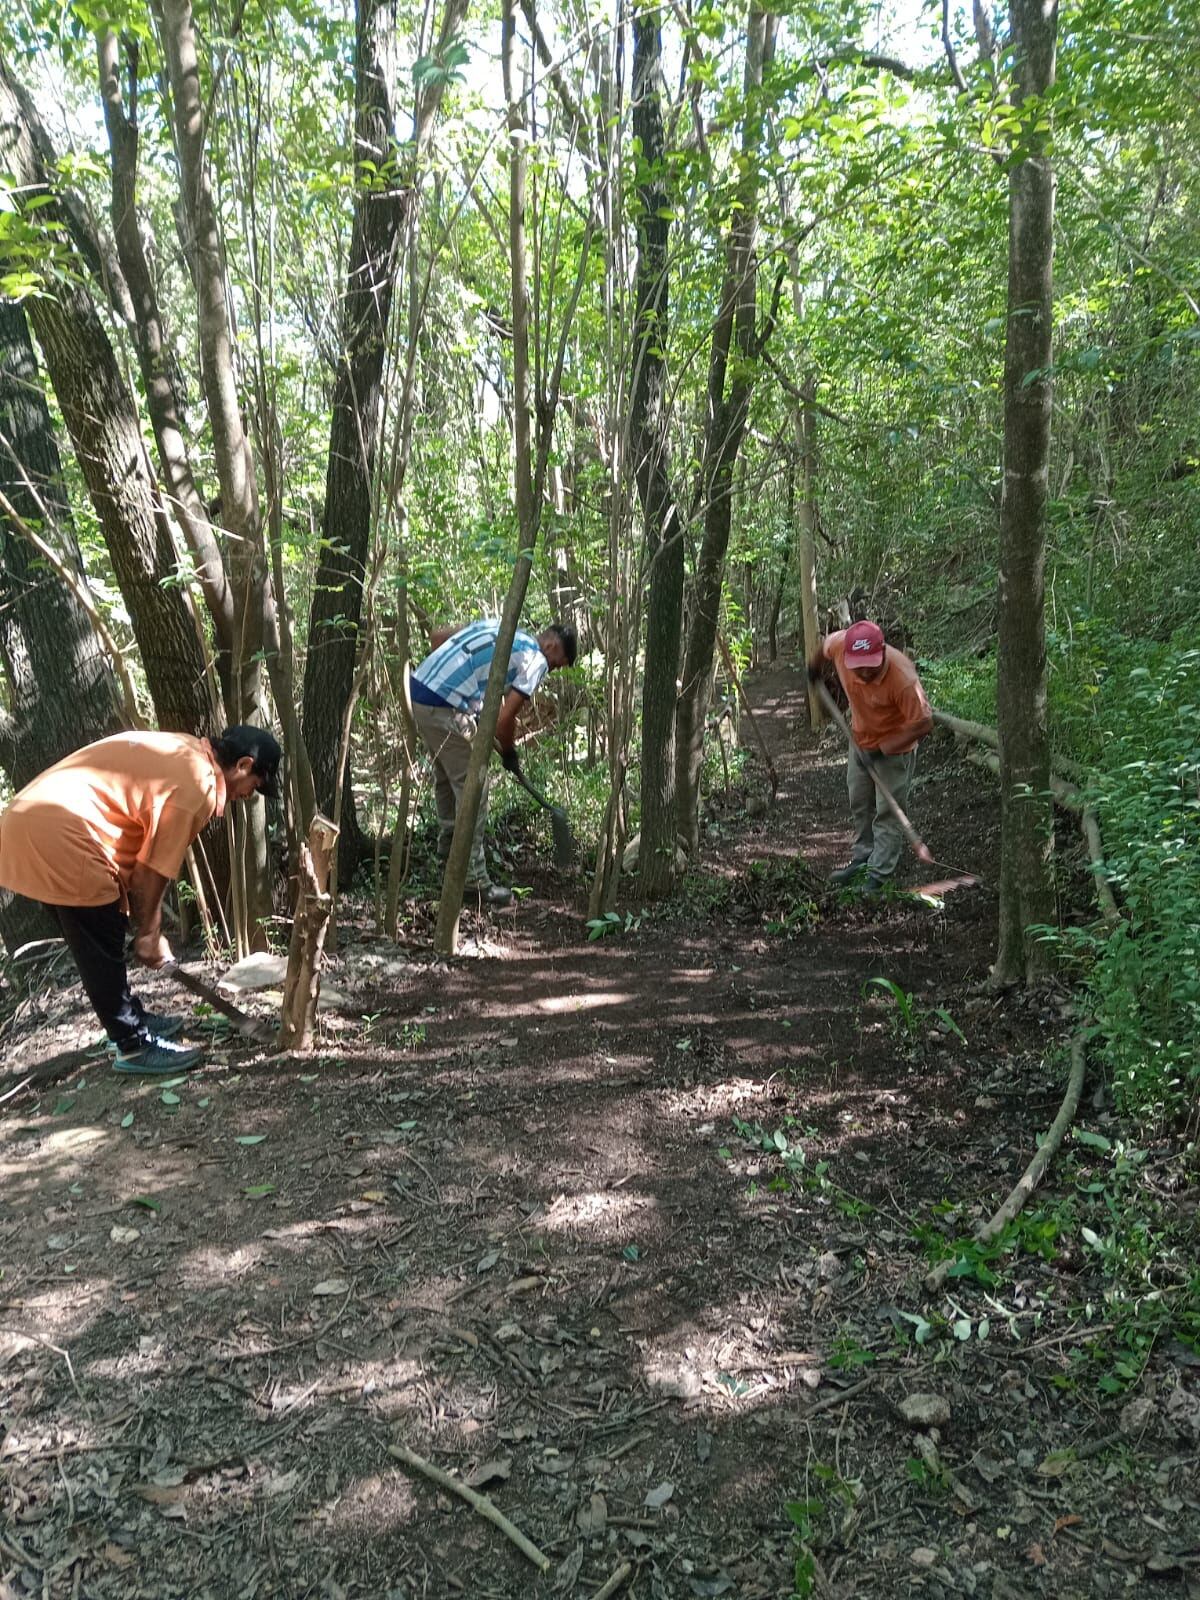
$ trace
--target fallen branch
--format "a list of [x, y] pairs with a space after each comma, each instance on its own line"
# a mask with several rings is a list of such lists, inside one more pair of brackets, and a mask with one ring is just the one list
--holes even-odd
[[551, 1559], [541, 1551], [497, 1509], [493, 1502], [404, 1446], [390, 1443], [386, 1448], [389, 1454], [410, 1468], [422, 1474], [438, 1486], [464, 1500], [479, 1514], [500, 1530], [531, 1563], [544, 1573], [550, 1569]]
[[624, 1561], [612, 1574], [602, 1587], [592, 1598], [592, 1600], [609, 1600], [627, 1580], [633, 1572], [633, 1565], [628, 1561]]
[[[1098, 905], [1104, 919], [1111, 928], [1120, 925], [1122, 917], [1108, 880], [1098, 822], [1094, 812], [1087, 803], [1081, 791], [1061, 777], [1051, 773], [1050, 786], [1054, 801], [1077, 817], [1083, 833], [1094, 878]], [[968, 754], [967, 759], [999, 775], [999, 757], [991, 752], [976, 752]]]
[[[1118, 926], [1122, 919], [1107, 874], [1098, 820], [1081, 789], [1057, 772], [1051, 772], [1050, 785], [1055, 802], [1078, 817], [1083, 833], [1094, 878], [1098, 903], [1102, 915], [1110, 927]], [[986, 752], [968, 758], [999, 774], [998, 732], [993, 728], [934, 709], [932, 713], [935, 722], [952, 733], [956, 739], [985, 746]], [[1088, 777], [1084, 768], [1061, 757], [1054, 757], [1051, 764], [1082, 782]]]
[[[1029, 1197], [1040, 1182], [1073, 1123], [1083, 1088], [1085, 1065], [1084, 1037], [1080, 1033], [1071, 1042], [1071, 1066], [1065, 1095], [1056, 1117], [1040, 1147], [1013, 1189], [995, 1214], [976, 1231], [974, 1238], [975, 1244], [984, 1245], [996, 1238], [1021, 1211]], [[926, 1289], [933, 1293], [942, 1287], [953, 1261], [949, 1258], [937, 1264], [925, 1277]]]

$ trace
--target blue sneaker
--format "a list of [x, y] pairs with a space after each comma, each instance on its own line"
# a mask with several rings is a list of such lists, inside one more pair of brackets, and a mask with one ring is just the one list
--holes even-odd
[[175, 1039], [185, 1028], [185, 1017], [173, 1014], [160, 1014], [144, 1011], [142, 1015], [142, 1027], [146, 1033], [158, 1039]]

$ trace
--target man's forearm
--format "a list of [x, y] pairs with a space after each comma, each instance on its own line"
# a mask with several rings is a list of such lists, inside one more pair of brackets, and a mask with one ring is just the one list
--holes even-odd
[[158, 934], [161, 930], [161, 915], [162, 903], [168, 882], [166, 878], [151, 869], [138, 864], [134, 868], [128, 884], [128, 894], [132, 919], [140, 934]]

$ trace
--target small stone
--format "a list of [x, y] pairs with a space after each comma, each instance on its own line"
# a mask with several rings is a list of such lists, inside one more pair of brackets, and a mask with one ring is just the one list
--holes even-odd
[[1119, 1419], [1119, 1430], [1125, 1438], [1134, 1438], [1140, 1436], [1146, 1429], [1154, 1418], [1156, 1408], [1155, 1403], [1150, 1397], [1141, 1397], [1130, 1401], [1122, 1409]]
[[830, 1250], [823, 1253], [817, 1260], [817, 1274], [820, 1281], [830, 1281], [838, 1276], [841, 1270], [839, 1258], [836, 1253]]
[[931, 1569], [937, 1563], [937, 1551], [926, 1547], [917, 1547], [910, 1552], [910, 1561], [913, 1566], [924, 1569]]
[[944, 1426], [950, 1422], [951, 1409], [947, 1400], [939, 1395], [919, 1392], [908, 1396], [899, 1404], [900, 1415], [913, 1427], [928, 1428]]

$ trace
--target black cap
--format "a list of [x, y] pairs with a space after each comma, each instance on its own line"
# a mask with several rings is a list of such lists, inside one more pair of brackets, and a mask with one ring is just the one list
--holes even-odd
[[278, 779], [282, 750], [274, 736], [269, 730], [251, 725], [234, 725], [225, 729], [220, 738], [213, 741], [213, 747], [222, 768], [232, 768], [241, 759], [248, 757], [252, 760], [253, 770], [260, 779], [260, 792], [265, 798], [273, 800], [280, 796]]

